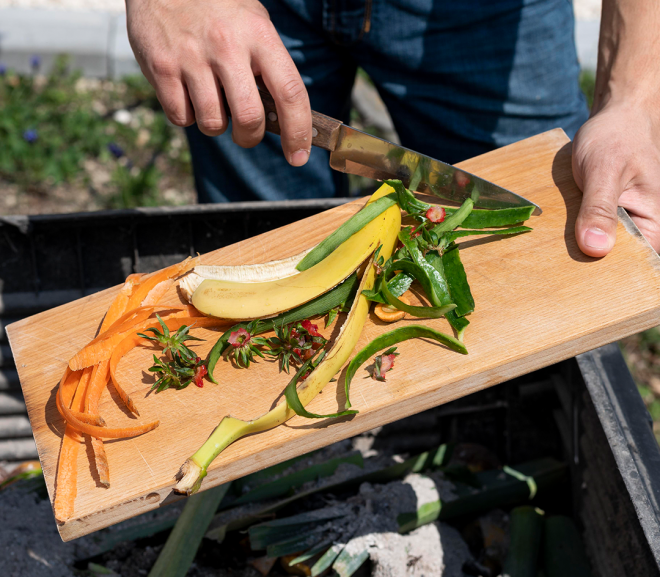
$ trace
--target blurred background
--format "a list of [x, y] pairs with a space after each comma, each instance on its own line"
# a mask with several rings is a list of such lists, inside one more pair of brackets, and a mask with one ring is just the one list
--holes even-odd
[[[88, 211], [146, 206], [172, 206], [194, 204], [196, 200], [186, 139], [182, 130], [168, 123], [151, 88], [138, 69], [127, 38], [124, 0], [0, 0], [0, 216]], [[654, 328], [619, 343], [655, 424], [656, 439], [660, 437], [660, 331]], [[583, 70], [580, 84], [590, 102], [593, 94], [601, 0], [574, 0], [578, 56]], [[365, 72], [359, 70], [353, 93], [352, 125], [396, 142], [397, 138], [388, 114]], [[351, 182], [351, 194], [358, 195], [371, 185], [355, 177]]]

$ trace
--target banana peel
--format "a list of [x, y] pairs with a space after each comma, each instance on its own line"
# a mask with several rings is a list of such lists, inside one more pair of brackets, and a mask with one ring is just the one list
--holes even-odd
[[[371, 255], [382, 241], [390, 236], [393, 215], [396, 211], [400, 222], [400, 211], [397, 205], [386, 210], [356, 233], [351, 236], [329, 255], [316, 265], [300, 273], [264, 282], [235, 282], [207, 279], [203, 280], [192, 294], [192, 304], [203, 314], [229, 320], [243, 320], [268, 318], [306, 303], [330, 290], [347, 278]], [[373, 194], [368, 204], [391, 193], [393, 189], [389, 185], [384, 185]]]
[[315, 247], [311, 247], [300, 253], [286, 258], [261, 264], [241, 265], [200, 265], [195, 267], [193, 271], [180, 281], [179, 286], [182, 292], [189, 302], [192, 302], [192, 296], [201, 283], [205, 280], [215, 280], [244, 283], [265, 282], [280, 279], [300, 274], [296, 267]]
[[[401, 215], [399, 207], [395, 205], [383, 212], [377, 220], [378, 226], [374, 226], [368, 234], [375, 235], [373, 229], [376, 228], [377, 235], [364, 245], [370, 248], [369, 254], [354, 266], [353, 271], [368, 258], [371, 259], [362, 277], [357, 294], [347, 318], [334, 343], [323, 360], [297, 388], [298, 396], [304, 407], [313, 400], [348, 360], [358, 341], [369, 312], [370, 303], [361, 292], [373, 288], [376, 276], [372, 252], [381, 245], [380, 254], [386, 261], [392, 254], [401, 225]], [[251, 421], [245, 421], [229, 416], [225, 417], [202, 447], [183, 464], [177, 477], [178, 482], [174, 489], [178, 493], [193, 494], [198, 490], [210, 464], [227, 446], [244, 436], [274, 428], [294, 416], [295, 412], [283, 401], [266, 414]], [[387, 194], [392, 190], [385, 185], [375, 193]], [[353, 243], [351, 251], [357, 249]], [[339, 247], [332, 255], [339, 251], [343, 247]], [[324, 265], [328, 259], [319, 264]], [[370, 227], [367, 225], [361, 232]], [[308, 270], [312, 271], [320, 265]]]

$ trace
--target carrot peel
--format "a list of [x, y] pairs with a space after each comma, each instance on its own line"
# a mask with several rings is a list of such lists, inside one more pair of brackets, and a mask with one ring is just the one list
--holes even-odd
[[129, 438], [144, 434], [158, 427], [160, 421], [155, 421], [142, 425], [131, 427], [121, 427], [117, 428], [101, 427], [88, 424], [81, 421], [75, 417], [70, 409], [63, 405], [59, 393], [56, 398], [57, 407], [63, 417], [71, 427], [80, 433], [99, 438], [110, 438], [114, 439]]

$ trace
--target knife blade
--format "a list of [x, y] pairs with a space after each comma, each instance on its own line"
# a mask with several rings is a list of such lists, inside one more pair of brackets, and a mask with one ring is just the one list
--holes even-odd
[[[330, 152], [330, 166], [335, 170], [377, 180], [398, 179], [410, 190], [433, 195], [451, 203], [459, 204], [471, 197], [476, 207], [490, 209], [534, 206], [534, 216], [543, 213], [538, 205], [502, 187], [461, 169], [356, 129], [328, 116], [312, 111], [312, 144]], [[266, 114], [266, 131], [281, 134], [274, 100], [269, 93], [259, 90]]]

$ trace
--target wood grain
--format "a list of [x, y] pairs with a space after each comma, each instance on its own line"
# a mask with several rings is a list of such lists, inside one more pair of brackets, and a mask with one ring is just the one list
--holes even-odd
[[[528, 198], [542, 206], [543, 215], [529, 220], [534, 232], [503, 240], [466, 240], [461, 252], [477, 305], [466, 334], [467, 358], [434, 343], [418, 340], [400, 344], [395, 368], [384, 383], [372, 381], [362, 369], [353, 381], [352, 403], [361, 413], [353, 418], [315, 422], [296, 417], [277, 429], [239, 440], [215, 461], [202, 485], [203, 490], [356, 434], [499, 383], [645, 329], [660, 324], [660, 259], [621, 210], [617, 243], [611, 254], [602, 259], [587, 258], [578, 250], [573, 231], [581, 196], [571, 176], [570, 142], [561, 130], [555, 130], [462, 163], [462, 167]], [[171, 492], [178, 467], [198, 448], [225, 414], [251, 419], [270, 409], [279, 398], [288, 380], [273, 363], [261, 362], [250, 371], [236, 369], [221, 361], [215, 374], [220, 384], [148, 395], [152, 380], [146, 372], [152, 350], [132, 351], [119, 365], [119, 378], [140, 409], [139, 423], [160, 418], [160, 428], [138, 438], [106, 443], [112, 485], [108, 490], [97, 484], [89, 465], [89, 447], [79, 453], [80, 478], [74, 518], [59, 528], [64, 541], [75, 538], [178, 499]], [[55, 409], [54, 390], [69, 358], [94, 336], [104, 313], [118, 288], [116, 287], [7, 326], [51, 501], [54, 494], [54, 479], [64, 423]], [[292, 255], [304, 248], [289, 241], [300, 237], [307, 246], [318, 242], [364, 204], [360, 200], [203, 256], [203, 262], [217, 264], [255, 263]], [[309, 406], [314, 413], [331, 413], [343, 405], [343, 378], [331, 384]], [[112, 389], [101, 398], [100, 411], [110, 427], [135, 422], [118, 405]], [[361, 336], [359, 347], [390, 328], [371, 316]], [[200, 329], [196, 334], [209, 340], [198, 347], [203, 354], [209, 349], [218, 333]], [[445, 320], [423, 322], [449, 332]], [[174, 290], [166, 297], [169, 303], [179, 302]]]

